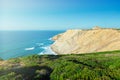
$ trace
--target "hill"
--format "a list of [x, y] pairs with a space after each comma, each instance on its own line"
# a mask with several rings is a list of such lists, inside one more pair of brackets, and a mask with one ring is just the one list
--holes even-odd
[[120, 51], [111, 51], [109, 52], [100, 52], [88, 54], [79, 54], [55, 55], [42, 55], [44, 56], [35, 55], [24, 57], [17, 58], [6, 60], [0, 60], [0, 80], [120, 80]]
[[78, 30], [80, 29], [72, 30], [67, 30], [65, 33], [59, 34], [54, 37], [53, 38], [54, 42], [55, 41], [53, 45], [51, 46], [52, 50], [58, 54], [80, 54], [85, 53], [100, 52], [107, 51], [120, 50], [120, 30], [114, 29], [108, 29], [110, 28], [106, 29], [97, 27], [94, 28], [89, 30]]

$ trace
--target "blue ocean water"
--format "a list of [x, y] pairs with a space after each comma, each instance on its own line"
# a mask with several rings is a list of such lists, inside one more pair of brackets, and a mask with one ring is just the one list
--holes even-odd
[[13, 58], [18, 57], [29, 55], [36, 54], [54, 54], [50, 48], [50, 45], [54, 42], [51, 39], [51, 37], [55, 36], [55, 35], [63, 32], [65, 31], [0, 31], [0, 58], [5, 59]]

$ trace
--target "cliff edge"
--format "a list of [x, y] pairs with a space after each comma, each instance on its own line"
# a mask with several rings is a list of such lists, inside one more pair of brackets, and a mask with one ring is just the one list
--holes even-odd
[[58, 54], [78, 54], [85, 53], [98, 52], [107, 51], [120, 50], [120, 31], [115, 29], [104, 29], [97, 27], [94, 28], [90, 30], [67, 30], [65, 33], [59, 34], [54, 37], [53, 36], [53, 40], [56, 41], [51, 45], [51, 49]]

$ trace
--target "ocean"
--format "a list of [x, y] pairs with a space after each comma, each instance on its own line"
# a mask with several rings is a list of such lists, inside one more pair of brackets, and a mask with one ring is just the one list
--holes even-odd
[[43, 54], [56, 54], [50, 49], [50, 45], [53, 44], [54, 41], [51, 40], [52, 37], [60, 33], [65, 32], [63, 31], [0, 31], [0, 58], [7, 60], [5, 59], [7, 59], [19, 57], [24, 56], [36, 54], [40, 55]]

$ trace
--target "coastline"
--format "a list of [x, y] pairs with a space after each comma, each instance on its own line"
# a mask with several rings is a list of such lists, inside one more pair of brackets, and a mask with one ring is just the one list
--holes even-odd
[[69, 53], [76, 54], [81, 54], [85, 53], [100, 52], [108, 51], [119, 50], [120, 48], [120, 46], [117, 44], [120, 44], [120, 33], [117, 29], [107, 28], [93, 27], [95, 28], [93, 28], [89, 30], [84, 30], [78, 29], [68, 30], [65, 32], [61, 34], [56, 35], [51, 39], [55, 42], [51, 45], [51, 48], [55, 53], [60, 54], [71, 54]]
[[[61, 33], [65, 32], [61, 30], [59, 31], [13, 31], [9, 32], [8, 30], [8, 32], [6, 31], [1, 33], [5, 33], [0, 37], [2, 40], [2, 36], [4, 36], [3, 41], [4, 39], [4, 43], [1, 44], [0, 49], [1, 49], [0, 54], [1, 54], [0, 56], [1, 58], [6, 60], [7, 59], [20, 57], [25, 56], [37, 54], [39, 54], [45, 49], [41, 48], [44, 47], [51, 46], [51, 45], [53, 42], [52, 37], [60, 33]], [[54, 54], [56, 55], [53, 50], [50, 50], [52, 48], [48, 48], [51, 52], [50, 53], [54, 55]], [[10, 39], [7, 38], [11, 37], [10, 38]], [[9, 35], [6, 35], [7, 34]]]
[[52, 50], [51, 45], [48, 46], [44, 47], [43, 46], [44, 50], [41, 52], [37, 54], [40, 55], [47, 55], [45, 54], [50, 55], [57, 55], [57, 53]]
[[53, 41], [53, 43], [49, 45], [42, 47], [44, 50], [41, 52], [37, 54], [39, 55], [46, 55], [44, 54], [51, 55], [57, 55], [57, 54], [51, 47], [51, 46], [54, 42], [53, 38], [52, 40], [53, 37], [52, 37], [47, 40]]

